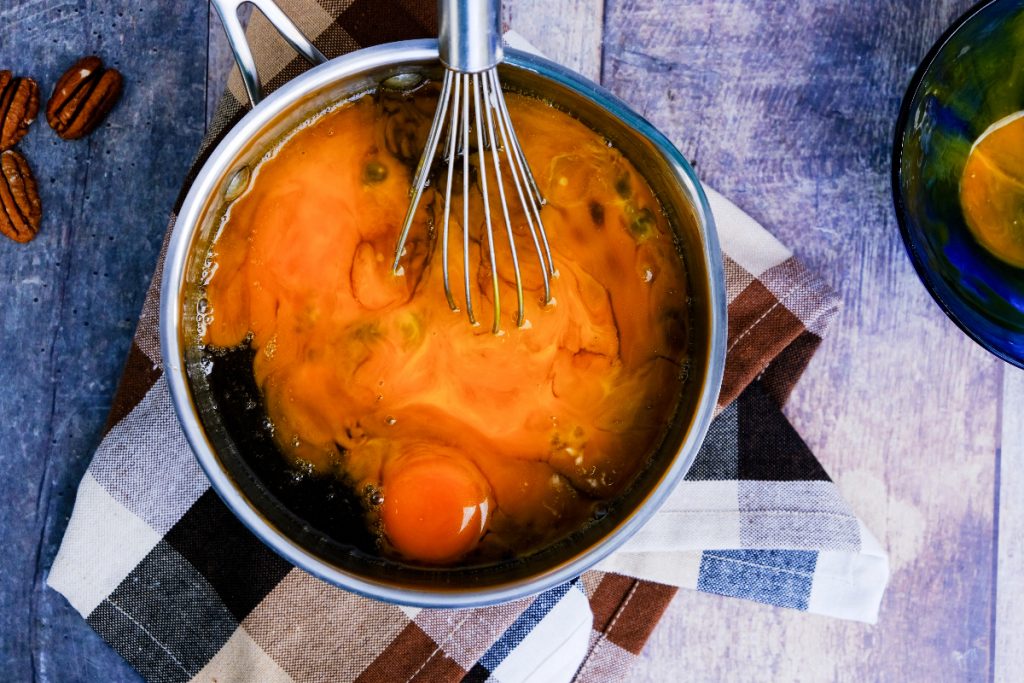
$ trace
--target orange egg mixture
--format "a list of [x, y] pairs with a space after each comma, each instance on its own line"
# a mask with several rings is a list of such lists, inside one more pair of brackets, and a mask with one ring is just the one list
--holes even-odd
[[973, 145], [962, 174], [960, 196], [964, 217], [974, 237], [992, 254], [1011, 265], [1024, 269], [1024, 111], [994, 122]]
[[[470, 190], [473, 297], [479, 325], [470, 326], [465, 313], [450, 310], [443, 292], [439, 238], [441, 203], [430, 189], [413, 225], [401, 276], [390, 273], [394, 246], [408, 203], [412, 170], [424, 144], [437, 91], [422, 87], [415, 95], [374, 92], [332, 110], [292, 135], [258, 170], [246, 193], [232, 205], [210, 255], [216, 268], [206, 292], [212, 317], [203, 342], [222, 349], [249, 343], [255, 352], [253, 370], [279, 450], [298, 467], [341, 478], [365, 499], [365, 522], [379, 538], [379, 551], [392, 558], [427, 564], [467, 563], [524, 554], [554, 542], [591, 521], [601, 503], [619, 494], [660, 443], [677, 407], [690, 331], [684, 268], [667, 221], [649, 187], [623, 155], [580, 122], [536, 99], [509, 95], [511, 116], [546, 203], [542, 211], [558, 275], [552, 282], [553, 303], [544, 307], [542, 281], [522, 212], [513, 214], [527, 298], [525, 326], [516, 326], [514, 281], [503, 234], [497, 244], [502, 305], [501, 334], [491, 333], [491, 280], [484, 250], [479, 190]], [[461, 197], [453, 198], [451, 276], [461, 308]], [[444, 187], [446, 164], [439, 164], [430, 187]]]

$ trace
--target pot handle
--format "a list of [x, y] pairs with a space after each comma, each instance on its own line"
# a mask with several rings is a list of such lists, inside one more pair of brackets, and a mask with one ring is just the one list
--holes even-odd
[[274, 27], [291, 47], [313, 65], [317, 65], [326, 62], [327, 58], [302, 32], [298, 27], [273, 0], [210, 0], [217, 12], [223, 25], [234, 57], [239, 68], [248, 97], [254, 108], [263, 98], [262, 88], [255, 61], [237, 13], [240, 6], [247, 3], [254, 5]]

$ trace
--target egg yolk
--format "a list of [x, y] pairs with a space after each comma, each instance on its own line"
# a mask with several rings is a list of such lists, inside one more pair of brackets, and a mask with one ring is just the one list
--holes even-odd
[[489, 486], [474, 465], [456, 453], [435, 446], [399, 459], [385, 470], [383, 481], [384, 499], [381, 514], [385, 536], [392, 546], [404, 556], [426, 562], [443, 563], [465, 555], [475, 547], [486, 529], [491, 506]]
[[1009, 264], [1024, 268], [1024, 111], [996, 122], [973, 145], [962, 175], [960, 199], [966, 222], [975, 238], [992, 254]]

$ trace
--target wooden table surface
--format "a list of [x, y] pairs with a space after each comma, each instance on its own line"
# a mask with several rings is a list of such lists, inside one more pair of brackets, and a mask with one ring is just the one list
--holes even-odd
[[[761, 222], [843, 295], [844, 308], [786, 410], [858, 513], [891, 553], [892, 579], [876, 627], [682, 590], [651, 638], [634, 678], [641, 681], [1013, 680], [1024, 648], [1024, 559], [1011, 540], [1024, 532], [1024, 373], [999, 362], [964, 337], [929, 298], [902, 250], [890, 200], [890, 149], [899, 101], [917, 63], [946, 26], [972, 3], [968, 0], [793, 0], [784, 4], [766, 0], [506, 0], [506, 21], [550, 56], [601, 82], [656, 124], [695, 162], [699, 175]], [[170, 210], [231, 64], [218, 23], [202, 0], [166, 0], [152, 4], [115, 0], [3, 0], [0, 4], [0, 67], [37, 78], [48, 93], [60, 71], [81, 54], [97, 52], [127, 75], [126, 96], [102, 130], [80, 142], [60, 142], [41, 120], [21, 144], [39, 179], [46, 220], [38, 239], [26, 248], [0, 239], [0, 679], [16, 681], [131, 681], [139, 678], [44, 581], [72, 509], [74, 493], [99, 437]]]

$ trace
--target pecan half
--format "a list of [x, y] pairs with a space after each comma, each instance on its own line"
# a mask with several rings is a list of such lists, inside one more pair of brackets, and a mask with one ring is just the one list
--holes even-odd
[[22, 243], [31, 241], [37, 235], [41, 222], [41, 205], [35, 180], [25, 158], [16, 150], [8, 150], [0, 153], [0, 232], [15, 241]]
[[6, 150], [15, 145], [27, 132], [38, 111], [39, 104], [38, 87], [35, 81], [30, 78], [13, 77], [11, 71], [4, 70], [0, 72], [0, 150]]
[[77, 139], [89, 134], [98, 126], [120, 97], [122, 86], [122, 76], [116, 69], [105, 69], [99, 57], [88, 56], [81, 59], [65, 72], [57, 82], [47, 105], [46, 112], [48, 123], [62, 139]]

